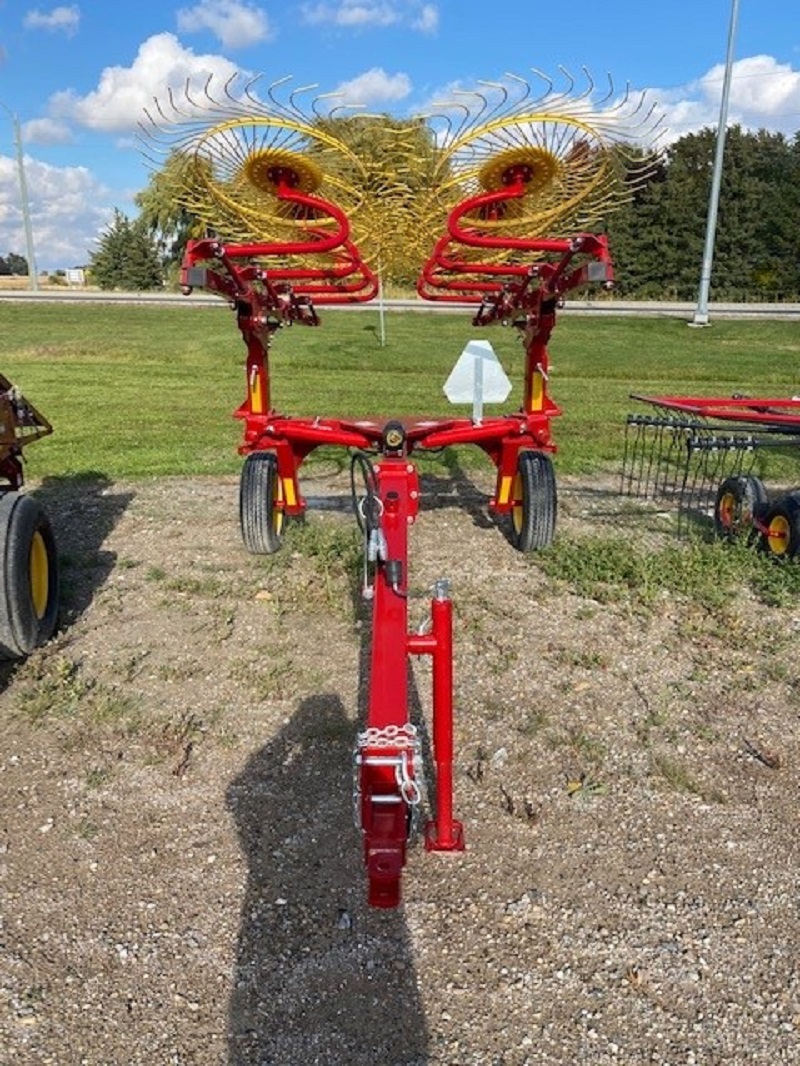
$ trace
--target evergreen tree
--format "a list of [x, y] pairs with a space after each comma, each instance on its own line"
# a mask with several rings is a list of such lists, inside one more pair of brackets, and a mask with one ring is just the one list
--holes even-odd
[[93, 278], [100, 288], [107, 290], [114, 289], [141, 291], [159, 288], [163, 285], [163, 268], [156, 242], [140, 218], [133, 222], [116, 209], [113, 221], [100, 240], [98, 249], [91, 257], [91, 267]]
[[[762, 301], [797, 298], [800, 293], [800, 270], [795, 249], [800, 222], [800, 136], [791, 145], [781, 134], [744, 132], [737, 125], [727, 130], [714, 243], [710, 292], [711, 300]], [[716, 130], [706, 129], [677, 140], [667, 151], [663, 166], [634, 201], [610, 219], [609, 232], [619, 295], [690, 300], [698, 295], [716, 145]]]
[[5, 260], [10, 274], [20, 276], [28, 274], [28, 262], [26, 258], [13, 252], [9, 252]]

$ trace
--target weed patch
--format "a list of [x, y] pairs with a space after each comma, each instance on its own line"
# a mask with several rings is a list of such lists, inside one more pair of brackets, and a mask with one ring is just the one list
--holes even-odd
[[796, 599], [800, 591], [800, 567], [781, 565], [747, 547], [715, 541], [692, 540], [645, 552], [628, 538], [621, 536], [559, 540], [556, 545], [531, 559], [551, 579], [563, 582], [578, 594], [602, 603], [631, 602], [651, 610], [668, 595], [695, 602], [707, 609], [721, 610], [729, 606], [739, 595], [749, 594], [768, 606], [781, 606]]

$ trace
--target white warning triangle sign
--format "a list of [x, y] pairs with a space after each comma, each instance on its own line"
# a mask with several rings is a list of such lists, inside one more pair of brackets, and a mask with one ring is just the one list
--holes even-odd
[[480, 420], [483, 403], [503, 402], [511, 392], [512, 386], [490, 343], [484, 340], [472, 340], [467, 343], [444, 385], [444, 393], [451, 403], [471, 403], [473, 407], [473, 418]]

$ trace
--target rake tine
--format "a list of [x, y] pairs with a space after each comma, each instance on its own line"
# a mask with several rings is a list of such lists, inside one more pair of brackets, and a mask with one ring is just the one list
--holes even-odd
[[[698, 438], [690, 436], [687, 440], [686, 459], [683, 479], [679, 495], [679, 507], [681, 511], [690, 512], [696, 483], [698, 475], [698, 464], [693, 464], [695, 452], [700, 450]], [[694, 473], [690, 481], [690, 472], [694, 468]]]
[[626, 422], [626, 427], [621, 478], [621, 491], [629, 496], [633, 494], [633, 483], [636, 458], [642, 432], [642, 423], [639, 415], [628, 415]]
[[656, 475], [655, 494], [665, 498], [669, 497], [668, 489], [670, 472], [676, 468], [676, 455], [683, 437], [682, 432], [677, 426], [671, 425], [666, 453], [663, 458], [660, 471], [660, 485], [658, 479], [659, 471]]
[[[652, 446], [649, 451], [647, 470], [645, 477], [645, 495], [649, 494], [652, 487], [654, 491], [655, 485], [652, 478], [653, 468], [655, 463], [657, 472], [663, 451], [664, 426], [659, 423], [655, 428], [655, 433]], [[653, 491], [651, 496], [655, 497], [656, 493]]]
[[629, 467], [631, 452], [635, 447], [635, 441], [631, 441], [632, 433], [632, 426], [637, 425], [637, 436], [640, 432], [639, 424], [634, 421], [634, 417], [629, 415], [626, 421], [625, 431], [623, 445], [623, 456], [620, 474], [620, 484], [619, 489], [620, 495], [630, 495]]
[[666, 500], [674, 498], [677, 488], [677, 481], [681, 467], [680, 459], [685, 453], [685, 431], [673, 422], [670, 427], [669, 445], [661, 472], [661, 481], [658, 487], [661, 497]]

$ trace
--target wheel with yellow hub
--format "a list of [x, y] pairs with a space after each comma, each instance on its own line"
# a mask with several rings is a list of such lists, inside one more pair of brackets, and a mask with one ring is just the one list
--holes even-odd
[[795, 492], [784, 497], [767, 510], [763, 520], [762, 547], [771, 556], [779, 560], [788, 560], [794, 558], [800, 551], [800, 492]]
[[291, 151], [260, 149], [252, 152], [246, 159], [241, 169], [241, 176], [250, 184], [263, 192], [277, 194], [278, 189], [283, 185], [307, 194], [312, 193], [322, 184], [322, 172], [309, 160]]
[[284, 522], [283, 494], [276, 456], [273, 452], [254, 452], [247, 456], [243, 468], [240, 483], [240, 525], [243, 541], [248, 551], [253, 554], [272, 554], [281, 548]]
[[2, 557], [3, 573], [0, 583], [0, 658], [8, 660], [22, 658], [47, 641], [55, 630], [58, 611], [58, 564], [55, 540], [49, 520], [40, 505], [30, 497], [10, 490], [0, 498], [0, 553]]
[[554, 539], [557, 508], [556, 480], [552, 461], [547, 453], [530, 450], [524, 450], [519, 452], [516, 475], [512, 487], [512, 505], [509, 538], [513, 546], [522, 553], [540, 550], [551, 545]]
[[[229, 113], [220, 121], [203, 123], [202, 117], [174, 125], [173, 150], [185, 163], [171, 172], [177, 201], [229, 241], [265, 243], [308, 240], [308, 231], [337, 225], [326, 204], [333, 203], [349, 217], [355, 215], [363, 200], [359, 179], [362, 168], [358, 159], [344, 144], [311, 119], [285, 109], [258, 108], [252, 100], [248, 108], [229, 100], [222, 110]], [[298, 197], [310, 197], [315, 203], [298, 202]]]
[[[611, 211], [630, 200], [651, 175], [660, 153], [656, 145], [661, 117], [656, 108], [647, 103], [644, 95], [596, 85], [589, 74], [582, 90], [565, 70], [566, 84], [563, 92], [545, 75], [538, 72], [532, 81], [509, 73], [497, 83], [481, 82], [471, 91], [459, 91], [435, 106], [428, 120], [439, 148], [432, 170], [430, 220], [441, 216], [469, 198], [513, 190], [513, 195], [478, 205], [462, 217], [463, 230], [472, 230], [472, 237], [480, 240], [564, 238], [599, 227]], [[483, 252], [496, 246], [488, 243], [481, 245]]]
[[480, 168], [477, 176], [479, 185], [488, 192], [499, 191], [519, 182], [525, 185], [525, 195], [535, 194], [547, 188], [557, 180], [561, 167], [558, 159], [551, 151], [532, 146], [526, 149], [510, 149], [499, 153]]
[[768, 504], [768, 495], [761, 480], [752, 476], [732, 476], [722, 481], [716, 496], [714, 511], [714, 524], [717, 535], [727, 540], [752, 539], [756, 533], [755, 521], [762, 518]]

